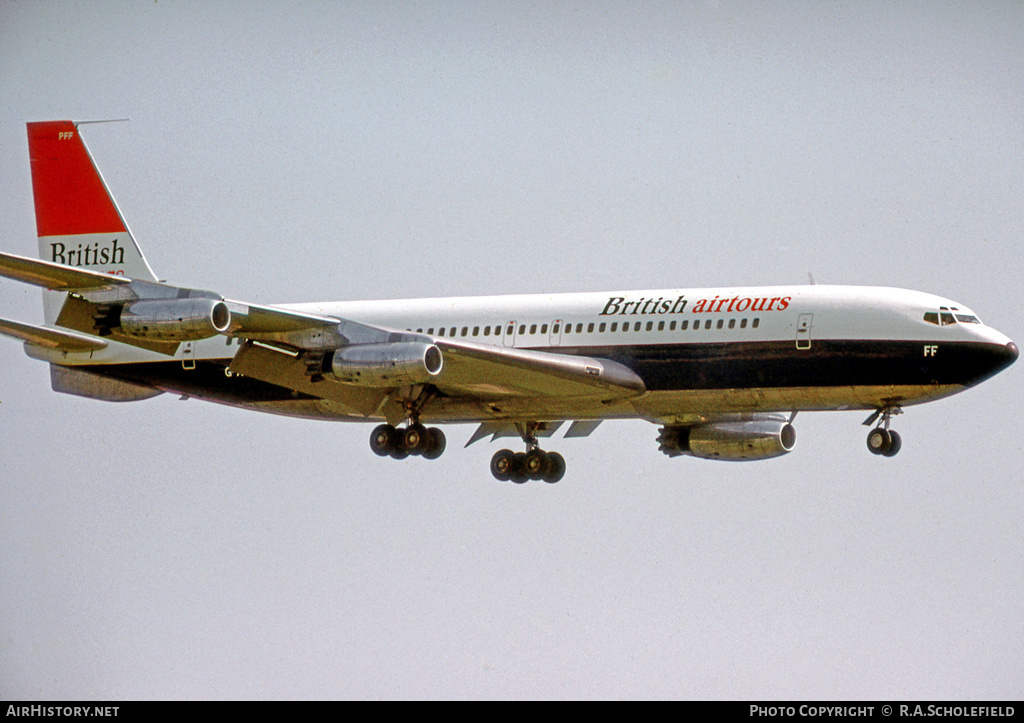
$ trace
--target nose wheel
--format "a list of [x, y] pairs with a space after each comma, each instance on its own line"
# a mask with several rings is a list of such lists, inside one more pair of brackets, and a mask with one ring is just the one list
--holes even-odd
[[871, 415], [864, 423], [867, 427], [877, 421], [879, 425], [870, 431], [866, 440], [869, 451], [873, 454], [889, 457], [895, 456], [900, 450], [902, 446], [902, 441], [900, 436], [896, 431], [889, 429], [891, 416], [903, 413], [900, 407], [896, 405], [880, 409]]
[[874, 454], [890, 457], [894, 456], [900, 451], [902, 444], [900, 435], [895, 431], [879, 427], [874, 429], [868, 434], [867, 441], [867, 446], [870, 452]]

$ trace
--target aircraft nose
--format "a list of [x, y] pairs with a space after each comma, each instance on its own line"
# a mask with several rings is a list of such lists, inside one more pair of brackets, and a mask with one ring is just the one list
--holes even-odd
[[1013, 364], [1019, 356], [1019, 350], [1016, 344], [1003, 337], [998, 341], [994, 339], [985, 343], [974, 345], [967, 349], [955, 360], [949, 359], [951, 363], [950, 369], [956, 369], [959, 382], [969, 386], [973, 386], [992, 377]]

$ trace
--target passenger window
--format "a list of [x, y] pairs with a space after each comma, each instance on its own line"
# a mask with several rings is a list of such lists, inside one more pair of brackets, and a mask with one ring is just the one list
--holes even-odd
[[706, 321], [704, 329], [707, 330], [711, 329], [712, 325], [712, 319], [711, 321], [710, 319]]
[[576, 332], [577, 334], [582, 333], [583, 329], [583, 325], [582, 323], [578, 323], [576, 327]]
[[660, 321], [658, 327], [658, 331], [663, 331], [665, 327], [665, 323], [664, 321]]
[[541, 327], [540, 332], [542, 334], [546, 334], [548, 329], [548, 325], [544, 323]]
[[733, 329], [735, 328], [736, 320], [734, 319], [730, 319], [729, 322], [728, 327], [729, 329]]
[[594, 323], [589, 323], [587, 329], [588, 333], [592, 333], [594, 330]]
[[532, 324], [531, 323], [529, 332], [531, 335], [536, 334], [537, 329], [537, 325], [536, 324]]
[[467, 335], [468, 331], [468, 327], [462, 327], [461, 332], [461, 336], [465, 337]]
[[445, 329], [443, 328], [439, 328], [438, 331], [438, 336], [445, 336]]
[[[669, 329], [670, 331], [674, 331], [676, 328], [676, 321], [674, 320], [670, 322]], [[687, 321], [683, 321], [682, 324], [682, 329], [686, 328]]]
[[524, 335], [526, 330], [526, 325], [524, 324], [525, 325], [520, 325], [519, 331], [519, 335]]
[[740, 328], [744, 330], [747, 326], [747, 319], [743, 318], [740, 323]]
[[717, 329], [722, 329], [724, 324], [724, 320], [720, 318], [717, 322]]
[[606, 325], [606, 324], [602, 322], [602, 323], [599, 324], [599, 332], [603, 333], [605, 331]]
[[490, 334], [491, 327], [489, 325], [484, 327], [484, 336], [489, 336]]
[[646, 329], [646, 331], [652, 331], [653, 327], [653, 322], [647, 322]]
[[[571, 334], [573, 329], [572, 324], [567, 324], [564, 330], [566, 334]], [[558, 325], [556, 324], [554, 329], [554, 333], [558, 334]]]
[[752, 328], [758, 328], [759, 326], [759, 318], [754, 318], [752, 322]]
[[618, 324], [619, 323], [615, 322], [611, 324], [610, 331], [612, 332], [616, 332], [618, 327]]
[[477, 336], [479, 335], [480, 328], [481, 327], [477, 326], [473, 328], [472, 336], [476, 337]]
[[[688, 328], [688, 320], [684, 320], [681, 322], [680, 329], [683, 330], [687, 330]], [[671, 324], [670, 329], [674, 329], [675, 325], [675, 321], [674, 320]]]
[[641, 322], [635, 322], [634, 327], [634, 331], [640, 331], [641, 327]]

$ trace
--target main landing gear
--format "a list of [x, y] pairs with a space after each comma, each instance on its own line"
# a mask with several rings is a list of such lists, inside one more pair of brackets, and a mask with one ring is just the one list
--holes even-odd
[[517, 453], [507, 449], [500, 450], [492, 457], [490, 468], [493, 476], [500, 481], [511, 481], [517, 484], [522, 484], [529, 480], [542, 480], [552, 484], [561, 480], [567, 470], [564, 458], [558, 452], [546, 452], [540, 449], [535, 434], [537, 426], [534, 422], [526, 425], [519, 425], [521, 435], [527, 447], [526, 451]]
[[516, 453], [507, 449], [500, 450], [492, 457], [490, 468], [493, 475], [499, 481], [511, 481], [520, 485], [529, 480], [543, 480], [548, 483], [557, 483], [564, 475], [567, 466], [564, 459], [558, 452], [545, 452], [536, 447], [525, 452]]
[[439, 458], [446, 448], [446, 437], [439, 428], [428, 428], [417, 422], [410, 424], [403, 429], [387, 424], [380, 425], [374, 429], [370, 437], [370, 445], [373, 452], [379, 456], [390, 456], [395, 459], [403, 459], [411, 455], [432, 459]]
[[398, 428], [390, 424], [383, 424], [376, 427], [370, 435], [370, 449], [379, 456], [389, 456], [395, 459], [404, 459], [409, 456], [421, 456], [427, 459], [438, 459], [446, 449], [446, 437], [439, 428], [427, 428], [419, 422], [420, 414], [423, 408], [435, 395], [431, 387], [416, 387], [402, 403], [406, 413], [406, 427]]
[[875, 412], [863, 423], [866, 427], [878, 421], [878, 425], [867, 435], [867, 447], [871, 453], [888, 457], [893, 457], [900, 451], [902, 444], [900, 435], [895, 431], [889, 429], [891, 416], [903, 413], [899, 406], [889, 406]]

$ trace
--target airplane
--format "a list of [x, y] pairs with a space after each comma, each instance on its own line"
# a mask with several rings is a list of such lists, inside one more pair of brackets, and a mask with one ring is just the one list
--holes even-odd
[[540, 446], [568, 421], [564, 438], [587, 437], [605, 419], [641, 419], [661, 426], [657, 441], [663, 454], [727, 461], [762, 460], [785, 455], [795, 447], [794, 419], [800, 411], [869, 410], [867, 445], [871, 453], [891, 458], [903, 445], [890, 420], [906, 407], [940, 399], [974, 386], [1014, 363], [1019, 348], [961, 303], [922, 292], [890, 288], [824, 285], [627, 291], [265, 305], [227, 299], [215, 292], [167, 284], [155, 276], [111, 195], [73, 120], [27, 123], [39, 259], [0, 253], [0, 275], [43, 288], [44, 325], [0, 319], [0, 333], [21, 340], [29, 357], [48, 362], [54, 391], [114, 402], [140, 401], [166, 392], [259, 411], [315, 419], [378, 423], [370, 435], [371, 451], [383, 457], [437, 459], [447, 447], [440, 423], [478, 423], [466, 446], [485, 438], [520, 437], [525, 451], [499, 450], [491, 458], [490, 471], [497, 480], [558, 482], [566, 472], [565, 458]]

